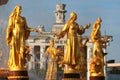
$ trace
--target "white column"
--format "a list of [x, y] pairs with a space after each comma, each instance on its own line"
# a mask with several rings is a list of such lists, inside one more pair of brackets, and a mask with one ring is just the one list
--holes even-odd
[[[105, 66], [107, 66], [106, 59], [106, 54], [104, 57], [104, 64], [105, 62], [104, 70], [104, 74], [105, 80], [107, 80], [106, 75], [107, 77], [106, 72], [107, 67]], [[106, 48], [105, 49], [104, 47], [103, 52], [106, 53]]]
[[40, 69], [45, 69], [46, 67], [46, 63], [45, 50], [45, 46], [41, 46], [40, 49]]
[[30, 46], [31, 50], [29, 54], [30, 54], [32, 55], [31, 59], [28, 63], [28, 70], [35, 69], [35, 63], [34, 50], [34, 46]]
[[90, 71], [89, 73], [90, 68], [90, 64], [89, 63], [91, 59], [92, 55], [92, 51], [93, 43], [89, 41], [87, 44], [87, 80], [91, 80], [89, 79], [90, 77]]

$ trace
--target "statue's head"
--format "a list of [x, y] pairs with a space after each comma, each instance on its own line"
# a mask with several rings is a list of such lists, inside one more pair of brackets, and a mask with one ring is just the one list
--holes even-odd
[[98, 22], [102, 22], [102, 20], [99, 16], [97, 20]]
[[50, 46], [54, 46], [54, 39], [52, 37], [49, 42], [50, 42]]
[[71, 12], [70, 15], [70, 19], [72, 19], [76, 20], [77, 18], [77, 14], [75, 12]]
[[23, 8], [19, 5], [15, 6], [15, 7], [12, 12], [11, 15], [12, 16], [16, 16], [18, 13], [20, 16], [22, 9]]
[[22, 7], [19, 5], [17, 5], [16, 8], [16, 12], [20, 14], [22, 10]]

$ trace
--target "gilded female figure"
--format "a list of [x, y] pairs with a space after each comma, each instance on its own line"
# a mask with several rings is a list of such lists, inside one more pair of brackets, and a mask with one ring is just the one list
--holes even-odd
[[47, 47], [46, 54], [48, 57], [47, 63], [48, 63], [46, 75], [46, 80], [57, 80], [57, 62], [58, 58], [57, 54], [61, 52], [61, 51], [56, 49], [54, 46], [54, 41], [52, 38], [50, 41], [50, 46], [48, 48]]
[[103, 39], [102, 38], [100, 29], [101, 27], [101, 23], [102, 21], [100, 17], [98, 17], [98, 18], [93, 25], [93, 27], [91, 35], [91, 39], [93, 43], [94, 47], [93, 45], [93, 53], [92, 51], [93, 57], [90, 62], [90, 72], [91, 74], [89, 75], [94, 76], [103, 76], [104, 74], [104, 64], [105, 66], [104, 61], [104, 54], [102, 49], [103, 47], [103, 43], [107, 41]]
[[90, 27], [90, 24], [88, 24], [82, 28], [79, 27], [78, 23], [75, 22], [77, 18], [77, 14], [75, 12], [71, 12], [73, 13], [70, 13], [70, 18], [66, 23], [63, 28], [61, 32], [57, 34], [59, 35], [57, 35], [58, 39], [59, 39], [65, 36], [65, 33], [67, 35], [66, 46], [66, 51], [64, 57], [64, 64], [66, 64], [71, 68], [75, 68], [76, 65], [79, 64], [79, 60], [78, 59], [80, 55], [79, 51], [80, 53], [79, 49], [78, 36], [76, 35], [80, 35], [84, 33], [86, 29]]
[[30, 31], [38, 32], [38, 30], [31, 28], [28, 27], [26, 21], [25, 17], [23, 17], [20, 15], [22, 10], [22, 7], [20, 6], [15, 6], [15, 7], [10, 16], [9, 15], [9, 20], [7, 29], [6, 34], [6, 44], [10, 46], [10, 53], [8, 63], [8, 67], [11, 69], [24, 69], [25, 67], [25, 51], [26, 53], [25, 48], [26, 45], [25, 40], [27, 40], [30, 33]]
[[94, 45], [93, 48], [93, 57], [96, 52], [98, 55], [98, 57], [103, 58], [103, 53], [102, 46], [103, 48], [102, 43], [103, 41], [102, 40], [100, 28], [101, 28], [101, 23], [102, 21], [100, 17], [98, 17], [98, 18], [93, 25], [93, 27], [91, 35], [91, 39]]

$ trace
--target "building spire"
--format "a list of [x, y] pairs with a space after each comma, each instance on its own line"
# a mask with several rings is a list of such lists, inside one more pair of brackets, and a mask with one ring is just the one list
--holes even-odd
[[68, 11], [65, 10], [65, 6], [67, 5], [63, 4], [60, 3], [56, 5], [55, 15], [56, 19], [56, 23], [65, 23], [65, 13]]
[[65, 10], [65, 6], [67, 5], [59, 3], [57, 4], [56, 5], [56, 10], [53, 12], [55, 12], [56, 22], [53, 24], [51, 32], [55, 34], [56, 33], [60, 31], [64, 25], [65, 23], [65, 13], [68, 11]]

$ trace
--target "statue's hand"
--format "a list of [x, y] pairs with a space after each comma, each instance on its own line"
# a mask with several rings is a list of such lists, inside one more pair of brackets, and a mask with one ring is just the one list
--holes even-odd
[[40, 34], [42, 34], [42, 32], [40, 30], [36, 29], [34, 29], [34, 32], [36, 32]]
[[86, 29], [89, 29], [91, 25], [89, 22], [86, 27]]
[[89, 40], [89, 38], [86, 38], [86, 42], [90, 41]]
[[55, 34], [58, 40], [59, 39], [61, 38], [59, 34]]
[[41, 32], [39, 30], [35, 29], [33, 30], [36, 32]]
[[88, 24], [87, 24], [82, 28], [86, 29], [89, 29], [91, 25], [89, 22]]
[[63, 55], [63, 49], [62, 51], [59, 47], [57, 50], [57, 53]]
[[57, 39], [62, 39], [60, 38], [64, 37], [64, 32], [59, 32], [57, 35], [56, 33]]

